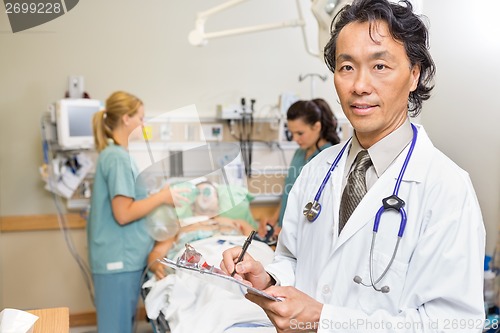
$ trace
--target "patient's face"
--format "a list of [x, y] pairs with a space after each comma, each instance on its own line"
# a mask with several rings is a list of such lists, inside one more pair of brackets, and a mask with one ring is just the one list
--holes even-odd
[[201, 184], [197, 185], [198, 193], [193, 204], [193, 211], [195, 215], [205, 215], [211, 217], [218, 215], [219, 205], [218, 199], [217, 192], [215, 188], [212, 184], [206, 183]]

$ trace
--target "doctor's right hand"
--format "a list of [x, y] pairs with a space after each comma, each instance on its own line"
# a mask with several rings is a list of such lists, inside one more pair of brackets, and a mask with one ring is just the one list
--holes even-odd
[[247, 252], [244, 256], [242, 261], [235, 265], [236, 262], [242, 250], [242, 247], [233, 247], [223, 252], [223, 259], [219, 267], [230, 276], [235, 269], [237, 274], [234, 277], [238, 279], [242, 279], [249, 282], [254, 287], [260, 290], [263, 290], [270, 286], [272, 280], [269, 274], [265, 271], [261, 262], [255, 260]]

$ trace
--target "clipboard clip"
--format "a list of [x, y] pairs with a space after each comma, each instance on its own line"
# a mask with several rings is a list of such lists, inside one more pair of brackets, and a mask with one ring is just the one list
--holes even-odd
[[208, 264], [201, 253], [196, 250], [193, 246], [186, 242], [185, 246], [185, 250], [183, 254], [177, 259], [177, 265], [184, 267], [198, 270], [201, 273], [211, 273], [226, 274], [221, 270], [213, 266]]

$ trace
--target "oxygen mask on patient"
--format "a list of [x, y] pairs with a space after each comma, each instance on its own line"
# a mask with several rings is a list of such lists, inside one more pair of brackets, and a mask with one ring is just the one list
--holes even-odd
[[184, 215], [180, 220], [181, 227], [185, 227], [191, 225], [203, 222], [211, 223], [211, 219], [219, 214], [219, 202], [217, 190], [213, 184], [208, 182], [201, 182], [194, 187], [190, 192], [191, 202], [189, 206], [189, 215], [181, 214]]
[[[179, 215], [185, 214], [182, 212], [187, 208], [191, 209], [190, 204], [184, 204], [182, 203], [178, 206], [174, 207], [167, 205], [161, 205], [150, 213], [146, 218], [145, 226], [148, 233], [151, 237], [157, 241], [163, 241], [169, 238], [176, 236], [182, 225], [189, 224], [199, 222], [194, 220], [187, 223], [180, 223]], [[188, 182], [174, 184], [170, 187], [173, 189], [188, 189], [189, 191], [183, 194], [193, 205], [193, 212], [199, 216], [203, 215], [205, 217], [202, 220], [215, 216], [217, 212], [209, 216], [208, 213], [213, 213], [214, 207], [218, 207], [218, 202], [217, 193], [214, 186], [209, 183], [203, 183], [196, 186]], [[211, 188], [215, 189], [212, 192]]]
[[219, 211], [219, 201], [217, 191], [214, 185], [207, 182], [198, 184], [195, 191], [196, 195], [193, 205], [193, 211], [194, 215], [201, 215], [211, 217], [218, 215]]

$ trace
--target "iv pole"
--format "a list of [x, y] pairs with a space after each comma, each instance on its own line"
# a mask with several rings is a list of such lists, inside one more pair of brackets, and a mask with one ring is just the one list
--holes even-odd
[[322, 80], [323, 82], [327, 80], [327, 75], [322, 75], [315, 73], [307, 73], [309, 74], [301, 75], [299, 77], [299, 82], [301, 82], [308, 78], [309, 76], [310, 80], [310, 97], [312, 100], [315, 96], [315, 83], [314, 81], [315, 77], [316, 77]]

